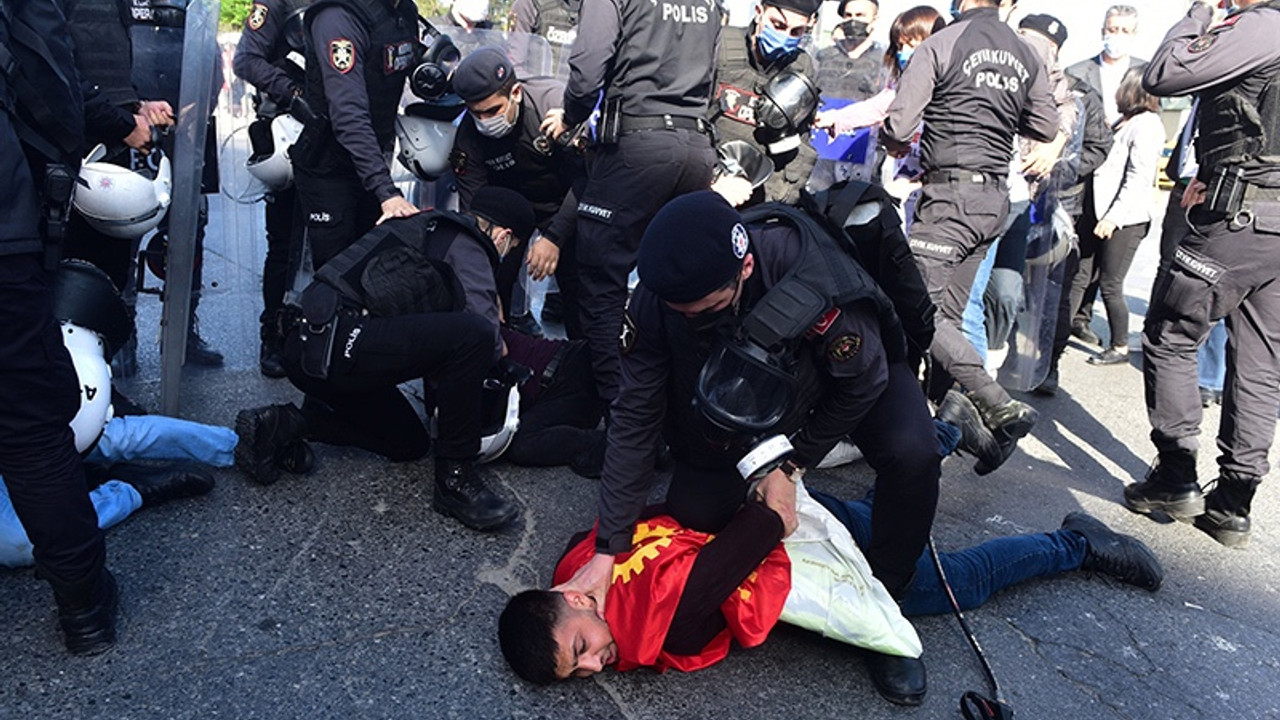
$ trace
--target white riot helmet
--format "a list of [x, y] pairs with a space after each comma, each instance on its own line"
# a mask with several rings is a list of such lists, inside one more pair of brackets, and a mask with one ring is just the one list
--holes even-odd
[[163, 218], [170, 203], [171, 181], [170, 161], [166, 156], [161, 159], [154, 180], [127, 168], [101, 161], [106, 155], [105, 147], [100, 144], [86, 157], [80, 171], [80, 180], [73, 197], [73, 206], [93, 228], [107, 236], [124, 239], [140, 238], [155, 228]]
[[426, 181], [438, 179], [450, 166], [449, 160], [457, 130], [455, 122], [465, 106], [461, 105], [438, 105], [426, 103], [415, 103], [406, 107], [405, 113], [396, 118], [397, 156], [400, 163], [417, 177]]
[[252, 153], [245, 163], [246, 170], [272, 191], [284, 190], [292, 184], [293, 172], [288, 153], [289, 148], [296, 142], [303, 128], [303, 124], [289, 114], [281, 114], [272, 119], [256, 121], [249, 126], [249, 131]]
[[79, 409], [70, 424], [74, 435], [76, 451], [83, 454], [94, 446], [107, 424], [113, 417], [113, 408], [111, 402], [111, 371], [106, 359], [106, 343], [98, 333], [65, 320], [61, 326], [64, 343], [71, 357], [79, 381], [80, 403]]

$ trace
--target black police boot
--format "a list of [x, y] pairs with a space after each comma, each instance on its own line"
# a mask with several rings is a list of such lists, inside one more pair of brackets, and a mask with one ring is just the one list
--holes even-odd
[[1037, 422], [1039, 414], [1035, 408], [1018, 400], [1010, 399], [1002, 403], [993, 405], [980, 400], [978, 396], [970, 394], [970, 398], [980, 414], [984, 425], [989, 428], [1000, 450], [999, 455], [985, 460], [980, 457], [974, 468], [977, 474], [984, 475], [993, 471], [1009, 457], [1016, 448], [1018, 440], [1027, 435]]
[[1032, 390], [1034, 394], [1047, 397], [1053, 397], [1058, 393], [1059, 387], [1059, 369], [1054, 365], [1049, 371], [1044, 380]]
[[236, 430], [239, 440], [235, 449], [236, 465], [255, 482], [262, 485], [270, 485], [279, 480], [282, 461], [289, 452], [300, 452], [293, 449], [296, 444], [305, 444], [307, 425], [302, 413], [292, 403], [241, 410], [236, 417]]
[[200, 336], [197, 309], [199, 302], [199, 296], [193, 295], [191, 301], [191, 307], [186, 344], [186, 363], [207, 367], [221, 367], [225, 361], [223, 355], [214, 349]]
[[1205, 508], [1204, 513], [1196, 517], [1194, 523], [1196, 527], [1208, 534], [1225, 547], [1242, 548], [1248, 544], [1251, 528], [1249, 514], [1251, 510], [1251, 501], [1260, 482], [1259, 478], [1240, 474], [1230, 471], [1223, 471], [1204, 498]]
[[544, 335], [542, 327], [532, 313], [525, 312], [524, 314], [508, 317], [506, 324], [508, 329], [520, 332], [531, 337], [540, 338]]
[[1063, 520], [1062, 529], [1078, 534], [1085, 539], [1088, 547], [1081, 569], [1107, 575], [1123, 582], [1154, 592], [1162, 585], [1163, 569], [1158, 559], [1149, 547], [1136, 538], [1115, 532], [1099, 520], [1083, 512], [1076, 511], [1068, 514]]
[[1189, 521], [1204, 512], [1204, 498], [1196, 479], [1196, 456], [1193, 451], [1162, 452], [1143, 481], [1129, 485], [1124, 490], [1125, 505], [1132, 511], [1145, 514], [1162, 512], [1178, 520]]
[[456, 460], [437, 457], [436, 462], [433, 508], [442, 514], [455, 518], [470, 528], [481, 531], [491, 531], [500, 529], [515, 520], [519, 514], [518, 508], [512, 503], [500, 497], [488, 488], [481, 474], [470, 460]]
[[956, 390], [949, 390], [934, 417], [956, 427], [961, 431], [961, 439], [959, 449], [975, 457], [980, 465], [989, 472], [999, 466], [1008, 457], [991, 432], [983, 422], [980, 414], [968, 397]]
[[928, 689], [925, 665], [921, 659], [897, 656], [867, 650], [864, 655], [869, 675], [875, 688], [885, 700], [897, 705], [910, 706], [920, 706]]
[[203, 495], [212, 490], [215, 484], [213, 476], [203, 467], [191, 463], [174, 464], [163, 466], [134, 463], [115, 463], [109, 470], [110, 476], [128, 484], [138, 491], [144, 507], [151, 507], [172, 500]]
[[103, 568], [98, 575], [88, 580], [70, 584], [52, 582], [58, 610], [59, 621], [64, 637], [64, 645], [73, 654], [86, 656], [99, 654], [111, 648], [116, 640], [116, 619], [118, 607], [118, 589], [115, 579], [107, 569]]
[[1088, 322], [1074, 322], [1072, 328], [1071, 335], [1076, 338], [1090, 344], [1101, 346], [1103, 341], [1092, 329]]
[[282, 362], [282, 355], [284, 339], [279, 333], [275, 314], [268, 315], [265, 311], [261, 317], [260, 336], [260, 353], [259, 357], [260, 371], [264, 376], [271, 378], [282, 378], [286, 376], [286, 372]]

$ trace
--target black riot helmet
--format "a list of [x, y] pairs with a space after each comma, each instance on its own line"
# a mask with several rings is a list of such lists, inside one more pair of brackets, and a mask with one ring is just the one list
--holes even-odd
[[771, 78], [763, 89], [756, 114], [759, 139], [766, 144], [768, 152], [773, 156], [790, 151], [798, 147], [801, 141], [800, 135], [807, 130], [818, 107], [820, 98], [818, 88], [807, 76], [794, 70], [787, 70]]

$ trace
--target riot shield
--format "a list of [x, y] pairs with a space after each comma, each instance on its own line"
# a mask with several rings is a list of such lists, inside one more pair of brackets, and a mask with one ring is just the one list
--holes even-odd
[[[1083, 126], [1082, 121], [1077, 126], [1049, 176], [1034, 190], [1026, 262], [1023, 277], [1025, 303], [1016, 320], [1010, 350], [998, 372], [998, 382], [1008, 389], [1026, 392], [1038, 387], [1047, 376], [1051, 365], [1059, 302], [1066, 282], [1064, 262], [1070, 251], [1078, 242], [1071, 216], [1058, 202], [1059, 192], [1074, 185], [1077, 178]], [[1078, 117], [1085, 117], [1081, 107]]]

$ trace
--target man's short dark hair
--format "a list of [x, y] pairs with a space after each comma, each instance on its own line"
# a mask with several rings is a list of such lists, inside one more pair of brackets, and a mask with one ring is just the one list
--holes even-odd
[[560, 618], [564, 603], [563, 594], [547, 590], [527, 590], [519, 593], [510, 599], [500, 616], [498, 631], [501, 650], [508, 663], [516, 674], [525, 680], [538, 685], [549, 685], [556, 681], [556, 654], [558, 646], [552, 632]]

